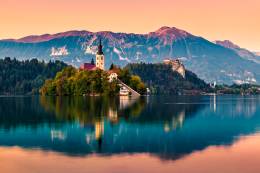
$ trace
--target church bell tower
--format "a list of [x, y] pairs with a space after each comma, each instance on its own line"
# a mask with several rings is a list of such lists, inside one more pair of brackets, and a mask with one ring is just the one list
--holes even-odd
[[97, 53], [96, 54], [96, 67], [102, 70], [105, 70], [105, 58], [104, 54], [102, 50], [102, 46], [101, 39], [100, 39]]

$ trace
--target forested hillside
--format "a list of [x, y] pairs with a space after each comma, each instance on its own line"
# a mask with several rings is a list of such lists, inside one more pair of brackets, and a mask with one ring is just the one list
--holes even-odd
[[20, 61], [8, 57], [4, 59], [0, 59], [0, 95], [15, 95], [34, 94], [38, 94], [39, 88], [43, 85], [45, 80], [49, 78], [53, 78], [57, 72], [62, 70], [63, 68], [67, 66], [65, 63], [58, 61], [46, 63], [42, 61], [39, 61], [36, 59]]
[[141, 63], [143, 64], [130, 64], [125, 67], [132, 73], [132, 74], [140, 76], [141, 78], [151, 90], [153, 92], [151, 93], [164, 94], [197, 94], [201, 92], [208, 92], [210, 89], [209, 85], [202, 80], [198, 78], [195, 74], [189, 71], [186, 71], [186, 75], [185, 79], [178, 73], [173, 71], [169, 65], [159, 64], [147, 64]]

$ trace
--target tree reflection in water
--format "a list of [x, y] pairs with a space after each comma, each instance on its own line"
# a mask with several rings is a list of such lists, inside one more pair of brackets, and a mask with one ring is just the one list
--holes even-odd
[[160, 97], [142, 97], [137, 99], [100, 97], [33, 97], [11, 98], [0, 98], [0, 146], [18, 146], [26, 148], [38, 148], [42, 150], [49, 150], [59, 152], [68, 155], [78, 155], [83, 156], [94, 153], [97, 153], [103, 156], [124, 153], [149, 153], [158, 156], [163, 159], [176, 159], [197, 150], [201, 150], [213, 145], [227, 145], [231, 144], [241, 135], [245, 135], [255, 133], [260, 121], [259, 99], [254, 97], [232, 97], [228, 96], [214, 97], [162, 96]]
[[145, 106], [145, 100], [142, 98], [116, 97], [111, 98], [107, 97], [72, 97], [74, 98], [68, 97], [40, 97], [40, 102], [44, 109], [48, 112], [54, 113], [58, 120], [64, 120], [69, 122], [73, 122], [78, 121], [82, 126], [90, 124], [94, 124], [101, 121], [104, 121], [104, 119], [108, 119], [112, 123], [117, 123], [121, 117], [126, 119], [131, 116], [138, 116]]

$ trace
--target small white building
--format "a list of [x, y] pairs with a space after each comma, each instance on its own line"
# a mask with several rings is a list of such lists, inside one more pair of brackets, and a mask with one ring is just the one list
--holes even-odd
[[146, 88], [146, 94], [149, 95], [150, 95], [151, 91], [149, 88]]
[[113, 72], [111, 74], [110, 72], [108, 79], [109, 77], [109, 82], [113, 82], [113, 81], [118, 79], [118, 77], [117, 73]]
[[130, 94], [130, 92], [126, 87], [122, 86], [120, 88], [120, 93], [119, 91], [120, 96], [129, 96]]
[[214, 83], [210, 83], [210, 87], [214, 89], [215, 89], [216, 85], [216, 81], [212, 82]]

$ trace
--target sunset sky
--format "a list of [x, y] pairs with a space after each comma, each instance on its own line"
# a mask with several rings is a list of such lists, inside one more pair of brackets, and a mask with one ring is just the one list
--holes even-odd
[[70, 30], [81, 30], [98, 31], [109, 30], [117, 32], [123, 32], [146, 33], [153, 31], [163, 26], [174, 26], [178, 28], [183, 29], [195, 35], [201, 36], [212, 41], [217, 39], [222, 40], [227, 39], [232, 41], [243, 47], [247, 48], [254, 51], [260, 51], [260, 0], [1, 0], [0, 5], [0, 39], [11, 38], [19, 38], [27, 35], [36, 34], [55, 33]]

